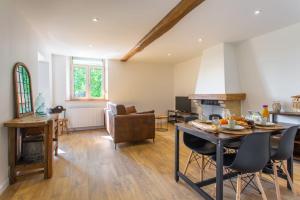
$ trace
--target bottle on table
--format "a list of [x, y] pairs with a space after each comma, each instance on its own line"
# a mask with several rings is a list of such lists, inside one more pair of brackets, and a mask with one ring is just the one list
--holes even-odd
[[262, 118], [268, 121], [269, 121], [270, 111], [269, 113], [268, 105], [263, 105], [263, 108], [261, 112]]

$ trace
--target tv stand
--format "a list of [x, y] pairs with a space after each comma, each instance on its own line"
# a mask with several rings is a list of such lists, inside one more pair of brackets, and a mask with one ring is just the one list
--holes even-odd
[[177, 110], [168, 110], [168, 122], [172, 123], [187, 122], [193, 120], [198, 119], [198, 114], [196, 113], [188, 112], [184, 112]]

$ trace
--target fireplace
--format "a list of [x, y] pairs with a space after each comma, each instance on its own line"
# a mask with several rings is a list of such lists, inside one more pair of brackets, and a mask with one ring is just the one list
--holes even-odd
[[202, 113], [206, 116], [208, 116], [214, 114], [222, 115], [223, 108], [224, 109], [229, 109], [232, 115], [235, 115], [240, 116], [241, 114], [241, 101], [242, 101], [246, 98], [246, 94], [244, 93], [237, 93], [233, 94], [194, 94], [189, 96], [190, 99], [192, 99], [197, 108], [197, 113]]

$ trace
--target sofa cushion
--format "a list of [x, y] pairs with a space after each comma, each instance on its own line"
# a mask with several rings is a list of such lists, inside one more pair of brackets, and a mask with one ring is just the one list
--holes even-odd
[[155, 111], [156, 110], [151, 110], [149, 111], [137, 112], [137, 114], [149, 114], [153, 113], [154, 115]]
[[126, 115], [127, 113], [126, 114], [126, 109], [124, 105], [117, 105], [117, 115]]
[[126, 113], [129, 114], [136, 113], [137, 111], [135, 107], [136, 106], [128, 106], [130, 107], [126, 107]]
[[108, 106], [111, 111], [114, 115], [126, 115], [127, 113], [124, 105], [111, 103], [108, 103]]

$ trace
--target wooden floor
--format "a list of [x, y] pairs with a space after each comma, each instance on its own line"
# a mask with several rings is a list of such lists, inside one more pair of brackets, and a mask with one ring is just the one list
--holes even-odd
[[[166, 200], [183, 200], [202, 199], [197, 193], [190, 189], [190, 187], [181, 181], [176, 183], [173, 178], [174, 154], [174, 128], [172, 126], [168, 132], [157, 132], [155, 143], [151, 140], [135, 144], [121, 144], [115, 151], [111, 139], [104, 130], [90, 131], [84, 131], [61, 136], [60, 153], [54, 162], [54, 171], [53, 178], [44, 181], [42, 175], [37, 175], [27, 180], [22, 181], [10, 186], [2, 195], [0, 199], [37, 200], [60, 199], [69, 200], [83, 200], [87, 199], [112, 200], [141, 200], [145, 199]], [[264, 180], [263, 185], [266, 191], [268, 199], [276, 199], [274, 185]], [[261, 199], [259, 194], [249, 187], [242, 195], [242, 199]], [[235, 194], [227, 180], [224, 189], [225, 199], [235, 199]], [[287, 190], [284, 183], [282, 183], [281, 191], [284, 199], [300, 199]], [[295, 179], [296, 187], [300, 194], [300, 165], [295, 163]], [[194, 180], [199, 179], [199, 171], [196, 165], [192, 165], [187, 174]], [[182, 146], [180, 154], [182, 159], [180, 160], [181, 170], [184, 166], [189, 153], [186, 148]], [[210, 168], [206, 173], [206, 177], [214, 176], [214, 168]], [[205, 187], [209, 193], [214, 194], [214, 186]]]

